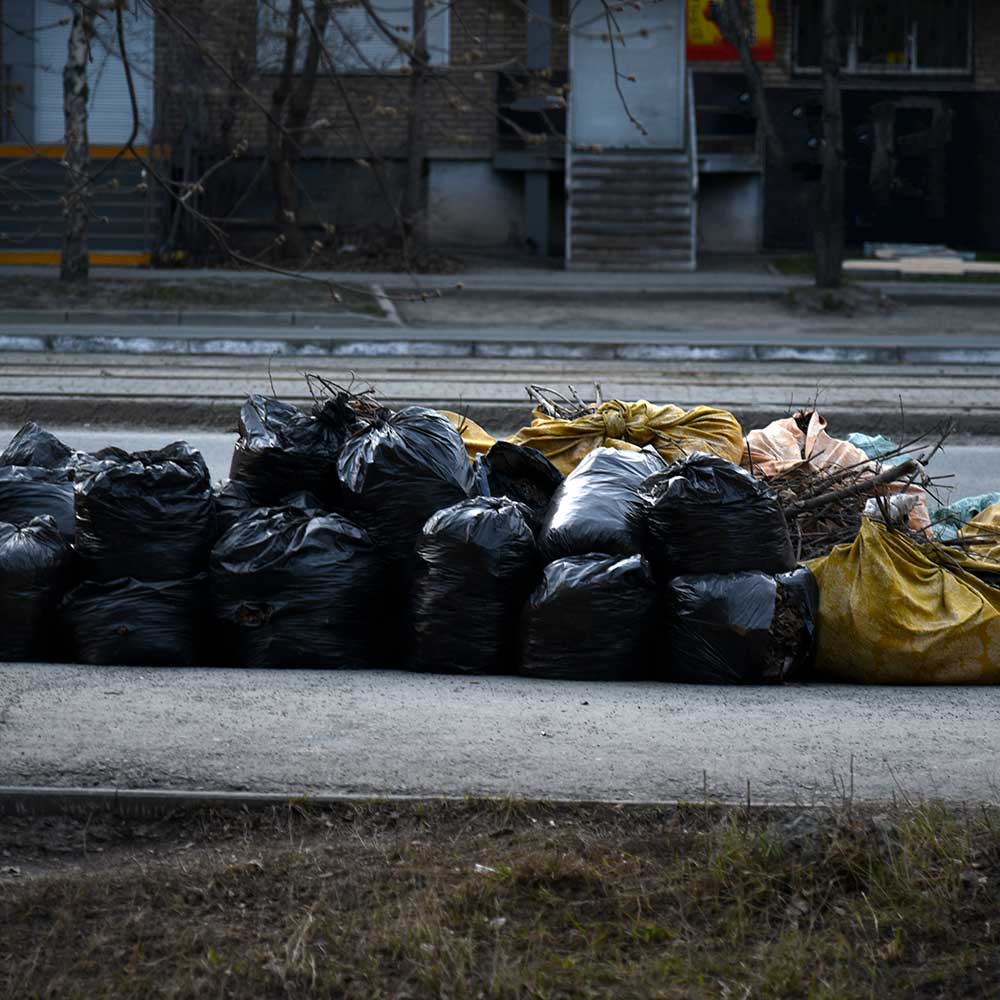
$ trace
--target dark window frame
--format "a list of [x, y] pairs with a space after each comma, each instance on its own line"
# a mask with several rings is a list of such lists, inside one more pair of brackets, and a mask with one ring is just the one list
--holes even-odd
[[[964, 0], [967, 12], [965, 65], [948, 67], [922, 66], [919, 61], [919, 38], [913, 28], [913, 18], [907, 6], [904, 44], [905, 62], [897, 65], [885, 65], [861, 62], [858, 57], [860, 46], [860, 34], [858, 27], [861, 11], [856, 7], [850, 16], [852, 22], [847, 39], [846, 56], [840, 67], [844, 75], [854, 77], [888, 77], [905, 80], [920, 77], [971, 79], [975, 72], [974, 48], [975, 30], [975, 8], [973, 0]], [[793, 7], [792, 32], [792, 54], [791, 67], [794, 74], [806, 76], [816, 76], [822, 71], [818, 64], [803, 64], [800, 59], [800, 20], [806, 0], [795, 0]], [[855, 0], [842, 0], [851, 5]]]

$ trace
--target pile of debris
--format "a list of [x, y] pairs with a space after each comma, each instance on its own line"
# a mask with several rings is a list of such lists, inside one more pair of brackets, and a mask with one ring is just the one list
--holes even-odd
[[933, 523], [926, 500], [935, 483], [924, 470], [947, 436], [895, 446], [881, 439], [835, 440], [818, 412], [801, 413], [746, 434], [730, 412], [703, 406], [693, 409], [563, 395], [532, 385], [533, 420], [508, 441], [497, 441], [465, 418], [420, 407], [389, 410], [370, 391], [355, 393], [310, 375], [316, 403], [309, 412], [270, 397], [251, 396], [242, 408], [229, 481], [213, 488], [202, 456], [182, 441], [151, 452], [77, 454], [35, 424], [25, 425], [0, 457], [0, 616], [5, 660], [57, 659], [98, 664], [345, 668], [395, 667], [466, 674], [515, 672], [533, 678], [773, 683], [823, 674], [864, 681], [994, 681], [1000, 673], [1000, 504], [976, 509], [968, 524]]

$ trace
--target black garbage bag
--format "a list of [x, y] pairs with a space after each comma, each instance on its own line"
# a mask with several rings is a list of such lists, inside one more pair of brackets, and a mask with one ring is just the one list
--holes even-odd
[[71, 581], [71, 551], [53, 519], [43, 515], [21, 526], [0, 522], [0, 659], [7, 661], [30, 661], [46, 659], [54, 651], [55, 611]]
[[413, 666], [417, 669], [446, 673], [489, 674], [515, 671], [518, 618], [535, 583], [539, 568], [534, 536], [529, 524], [530, 512], [526, 506], [504, 498], [473, 498], [437, 512], [427, 521], [417, 546], [418, 566], [412, 598]]
[[56, 523], [60, 532], [67, 541], [72, 542], [75, 534], [74, 489], [72, 469], [14, 466], [0, 466], [0, 521], [20, 526], [39, 516], [51, 516]]
[[[255, 512], [266, 508], [256, 501], [249, 486], [245, 483], [233, 479], [222, 484], [214, 493], [217, 525], [217, 529], [220, 536], [235, 524]], [[297, 507], [319, 514], [327, 512], [322, 503], [312, 494], [304, 491], [283, 496], [274, 507]]]
[[350, 438], [344, 445], [338, 465], [344, 506], [349, 516], [368, 532], [393, 573], [403, 572], [407, 579], [412, 571], [415, 545], [428, 518], [437, 511], [466, 499], [474, 492], [474, 475], [462, 439], [449, 420], [434, 410], [413, 406], [395, 412], [384, 410], [364, 429]]
[[665, 463], [652, 448], [628, 452], [602, 446], [591, 451], [565, 479], [553, 496], [539, 535], [539, 546], [546, 563], [561, 557], [597, 552], [627, 555], [641, 551], [628, 515], [638, 489], [646, 479], [665, 468]]
[[251, 667], [288, 667], [363, 668], [372, 665], [374, 641], [384, 617], [381, 591], [382, 567], [368, 534], [338, 514], [314, 516], [298, 508], [265, 509], [230, 528], [213, 549], [210, 567], [213, 619], [223, 663]]
[[54, 469], [65, 468], [70, 465], [74, 455], [72, 450], [51, 433], [46, 431], [36, 422], [28, 422], [16, 433], [0, 456], [0, 466], [21, 466]]
[[594, 680], [636, 680], [648, 676], [656, 593], [648, 565], [640, 555], [618, 556], [590, 554], [559, 559], [545, 567], [542, 581], [532, 594], [522, 617], [522, 648], [520, 674], [540, 678]]
[[215, 490], [214, 495], [217, 529], [220, 536], [230, 529], [233, 525], [255, 511], [261, 509], [261, 505], [255, 501], [248, 484], [235, 480], [227, 480]]
[[506, 441], [497, 441], [486, 454], [478, 456], [474, 464], [474, 471], [481, 496], [506, 497], [525, 505], [530, 512], [532, 529], [538, 533], [553, 495], [565, 479], [562, 474], [539, 450], [526, 446], [516, 445]]
[[643, 553], [650, 562], [657, 580], [662, 583], [677, 575], [725, 574], [753, 570], [774, 574], [791, 570], [796, 564], [783, 512], [774, 491], [739, 466], [713, 455], [694, 453], [644, 482], [630, 516]]
[[214, 501], [207, 467], [200, 453], [181, 441], [154, 452], [121, 453], [121, 459], [107, 459], [100, 471], [86, 476], [76, 484], [76, 543], [83, 580], [107, 581], [130, 577], [140, 580], [179, 580], [196, 576], [207, 568], [208, 558], [217, 534]]
[[327, 509], [332, 509], [338, 501], [337, 462], [343, 443], [349, 435], [364, 424], [348, 403], [346, 395], [328, 399], [308, 413], [292, 405], [270, 397], [251, 395], [240, 410], [240, 435], [235, 445], [229, 479], [245, 483], [258, 506], [277, 506], [289, 492], [301, 490], [313, 493]]
[[706, 684], [780, 682], [802, 676], [811, 666], [815, 651], [815, 636], [819, 597], [816, 581], [808, 568], [800, 567], [791, 572], [774, 576], [755, 571], [721, 575], [685, 576], [673, 578], [668, 587], [670, 665], [657, 673], [664, 679]]
[[201, 574], [193, 578], [181, 580], [147, 581], [125, 578], [102, 582], [86, 581], [67, 594], [59, 610], [72, 659], [76, 662], [98, 665], [143, 666], [196, 666], [204, 663], [206, 575]]

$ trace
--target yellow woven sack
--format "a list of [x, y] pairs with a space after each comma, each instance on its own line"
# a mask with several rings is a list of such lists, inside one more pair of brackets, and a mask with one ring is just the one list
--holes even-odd
[[571, 421], [548, 417], [536, 409], [530, 426], [522, 429], [510, 439], [513, 443], [537, 448], [564, 474], [569, 474], [586, 455], [597, 447], [610, 447], [622, 450], [638, 450], [650, 443], [669, 462], [695, 451], [708, 452], [738, 464], [744, 448], [743, 430], [734, 416], [726, 411], [702, 406], [686, 411], [674, 405], [656, 406], [644, 400], [634, 402], [608, 401], [597, 407], [596, 411]]
[[477, 455], [486, 453], [496, 441], [489, 433], [479, 425], [468, 418], [447, 410], [437, 411], [452, 423], [462, 436], [470, 460], [474, 459]]
[[842, 679], [875, 684], [983, 684], [1000, 682], [1000, 592], [972, 574], [970, 568], [997, 572], [1000, 567], [941, 549], [923, 546], [866, 519], [855, 541], [809, 563], [820, 587], [817, 668]]
[[970, 545], [969, 552], [977, 558], [998, 564], [998, 572], [1000, 572], [1000, 502], [986, 508], [976, 517], [964, 525], [959, 534], [965, 538], [979, 540], [974, 544]]

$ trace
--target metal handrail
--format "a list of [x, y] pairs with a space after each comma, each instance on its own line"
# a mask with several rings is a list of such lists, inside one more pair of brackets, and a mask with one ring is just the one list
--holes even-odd
[[691, 187], [692, 197], [697, 196], [699, 188], [696, 113], [693, 72], [688, 68], [687, 75], [687, 96], [686, 94], [689, 162], [691, 169]]
[[687, 108], [688, 147], [691, 193], [691, 212], [690, 216], [691, 236], [690, 244], [691, 250], [690, 266], [692, 270], [697, 270], [698, 213], [699, 172], [697, 142], [696, 112], [693, 73], [689, 68], [687, 74], [687, 90], [686, 94]]

